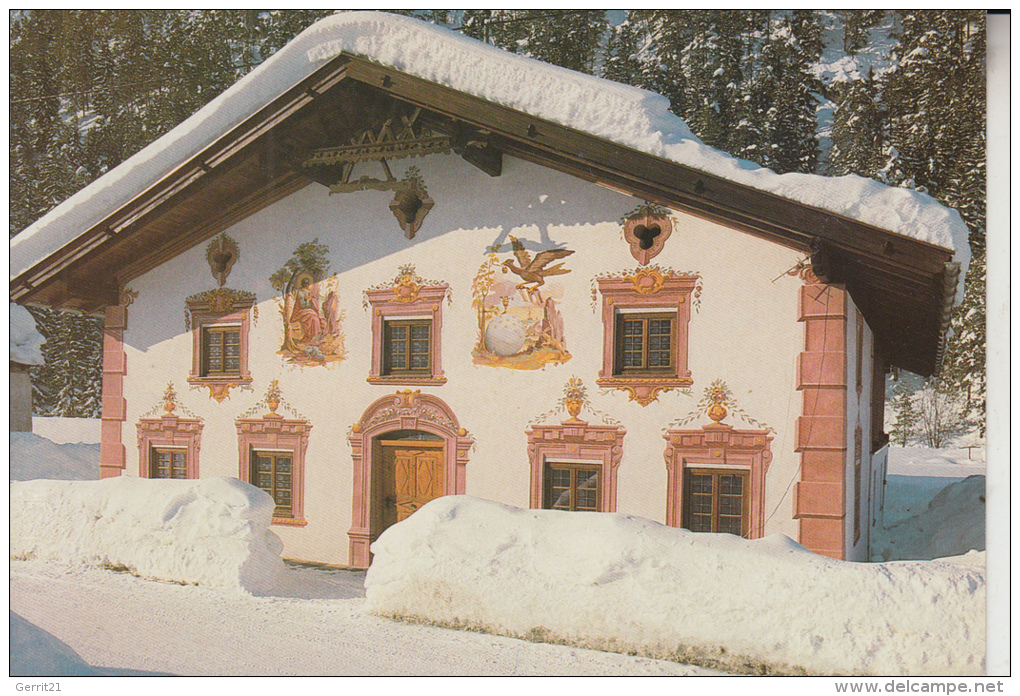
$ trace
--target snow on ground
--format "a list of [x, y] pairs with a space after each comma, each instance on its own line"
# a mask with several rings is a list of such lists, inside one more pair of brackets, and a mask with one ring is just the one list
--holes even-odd
[[983, 448], [961, 449], [936, 449], [921, 447], [890, 447], [882, 529], [877, 531], [872, 542], [872, 560], [879, 561], [916, 559], [921, 560], [964, 554], [971, 550], [984, 551], [986, 528], [985, 481], [986, 462]]
[[872, 542], [872, 559], [884, 561], [910, 559], [927, 560], [965, 554], [969, 551], [984, 551], [986, 510], [985, 499], [985, 476], [974, 475], [943, 488], [922, 511], [911, 517], [878, 532]]
[[[10, 460], [9, 479], [13, 481], [25, 481], [37, 479], [78, 480], [94, 480], [100, 477], [99, 464], [100, 444], [57, 444], [47, 438], [31, 432], [10, 432]], [[38, 419], [33, 419], [34, 428]]]
[[258, 592], [272, 586], [283, 566], [279, 556], [283, 543], [269, 530], [274, 504], [272, 498], [262, 490], [233, 478], [209, 478], [194, 480], [154, 480], [123, 476], [96, 481], [60, 481], [38, 480], [10, 484], [10, 557], [21, 559], [49, 559], [77, 565], [123, 569], [144, 578], [200, 585], [225, 590]]
[[[953, 250], [965, 276], [970, 256], [967, 228], [957, 211], [946, 208], [925, 193], [889, 186], [856, 175], [835, 178], [793, 173], [780, 175], [702, 144], [683, 121], [670, 112], [668, 99], [655, 93], [579, 73], [511, 53], [419, 20], [381, 12], [346, 12], [319, 21], [183, 123], [49, 212], [11, 240], [10, 272], [12, 279], [98, 222], [103, 217], [123, 205], [336, 55], [343, 53], [359, 56], [422, 78], [581, 131], [751, 187]], [[959, 282], [958, 301], [962, 299], [963, 281]]]
[[96, 673], [82, 658], [63, 642], [11, 611], [9, 627], [10, 657], [10, 676], [94, 676]]
[[57, 444], [72, 444], [76, 443], [89, 444], [99, 444], [101, 440], [101, 418], [81, 418], [32, 416], [32, 432]]
[[10, 361], [26, 365], [40, 365], [44, 364], [41, 347], [45, 343], [45, 339], [38, 331], [35, 319], [27, 309], [11, 302], [9, 306], [10, 322]]
[[[11, 561], [11, 609], [64, 643], [96, 670], [106, 674], [150, 672], [205, 676], [319, 675], [344, 676], [383, 675], [562, 675], [585, 676], [620, 675], [705, 675], [711, 671], [677, 663], [558, 645], [532, 643], [498, 636], [394, 621], [364, 613], [364, 572], [291, 567], [286, 570], [282, 589], [261, 597], [220, 592], [207, 588], [141, 580], [128, 574], [94, 569], [73, 569], [50, 561]], [[29, 655], [12, 654], [12, 666], [33, 658]]]
[[681, 660], [741, 672], [901, 675], [983, 674], [985, 647], [985, 568], [969, 559], [969, 567], [944, 562], [850, 563], [817, 556], [781, 534], [751, 541], [728, 535], [697, 534], [629, 515], [520, 509], [462, 495], [435, 499], [401, 523], [387, 529], [371, 547], [375, 557], [366, 577], [367, 609], [373, 613], [509, 635]]
[[[223, 565], [239, 554], [249, 496], [232, 488], [236, 480], [154, 481], [124, 478], [111, 481], [130, 486], [151, 484], [164, 489], [159, 502], [133, 491], [98, 496], [108, 482], [12, 484], [11, 674], [367, 675], [371, 674], [506, 675], [650, 675], [705, 674], [713, 671], [673, 661], [677, 659], [747, 671], [786, 661], [783, 651], [799, 646], [818, 660], [849, 639], [848, 657], [871, 645], [882, 660], [869, 660], [867, 669], [887, 671], [890, 657], [910, 651], [911, 640], [923, 639], [931, 655], [922, 672], [975, 672], [975, 663], [950, 670], [936, 667], [968, 651], [973, 661], [983, 654], [984, 553], [973, 553], [941, 563], [847, 564], [813, 556], [782, 536], [754, 542], [687, 533], [622, 515], [563, 518], [585, 534], [595, 528], [598, 549], [568, 543], [562, 521], [553, 534], [506, 527], [478, 542], [468, 514], [459, 516], [465, 531], [449, 537], [461, 543], [457, 564], [489, 563], [482, 577], [458, 574], [457, 585], [475, 585], [483, 602], [499, 602], [512, 620], [544, 597], [556, 606], [539, 608], [540, 621], [525, 621], [525, 635], [535, 641], [556, 640], [554, 618], [571, 611], [597, 628], [600, 617], [626, 612], [609, 629], [655, 640], [655, 632], [638, 630], [642, 618], [667, 616], [676, 597], [689, 597], [694, 617], [672, 620], [672, 626], [714, 627], [707, 653], [685, 652], [669, 661], [387, 619], [366, 612], [365, 572], [290, 565], [253, 592], [236, 592], [237, 583], [177, 584], [195, 581], [193, 557], [204, 552], [221, 559], [208, 572], [234, 577]], [[904, 520], [914, 519], [915, 509], [897, 508], [896, 497], [912, 498], [916, 510], [928, 510], [936, 482], [954, 482], [931, 474], [983, 471], [983, 461], [967, 465], [959, 452], [892, 450], [890, 470], [924, 475], [890, 477], [904, 481], [899, 489], [891, 485], [885, 501]], [[190, 539], [188, 550], [170, 575], [176, 582], [151, 581], [108, 568], [124, 566], [144, 576], [148, 556], [169, 562], [165, 548], [152, 552], [147, 544]], [[67, 521], [67, 511], [44, 515], [16, 514], [30, 489], [49, 493], [62, 506], [78, 507], [79, 529]], [[958, 611], [968, 596], [973, 612], [958, 622], [946, 620], [939, 630], [970, 631], [947, 650], [925, 626], [933, 611]], [[375, 612], [383, 600], [399, 603], [400, 568], [384, 562], [372, 570]], [[14, 558], [25, 531], [61, 540], [47, 545], [56, 560]], [[974, 509], [975, 479], [945, 491], [934, 509]], [[825, 636], [840, 611], [847, 611], [847, 586], [864, 616], [843, 617], [852, 633]], [[908, 523], [886, 530], [898, 548], [927, 544]], [[26, 433], [11, 437], [12, 461], [24, 460], [40, 438]], [[104, 532], [115, 554], [85, 531], [119, 507], [120, 529], [108, 518]], [[436, 579], [426, 574], [415, 580], [416, 607], [428, 605]], [[929, 514], [924, 522], [940, 525], [929, 537], [960, 527], [950, 516]], [[687, 537], [668, 551], [653, 551], [664, 533]], [[465, 624], [477, 607], [460, 596], [456, 619]], [[677, 565], [675, 554], [690, 553], [697, 544], [707, 545], [708, 551]], [[606, 589], [612, 600], [583, 606], [584, 597]], [[431, 554], [441, 559], [451, 549], [433, 534]], [[50, 445], [55, 452], [90, 451], [95, 445]], [[750, 660], [740, 661], [742, 635], [754, 642]], [[400, 527], [430, 526], [418, 513]], [[638, 529], [626, 546], [619, 543], [628, 524]], [[911, 616], [909, 630], [892, 631], [902, 615]], [[513, 578], [491, 586], [501, 570], [514, 572]], [[640, 611], [627, 611], [625, 602], [639, 596]], [[230, 512], [213, 501], [242, 503]], [[614, 651], [626, 648], [621, 641], [601, 646]], [[199, 537], [219, 533], [228, 544]], [[209, 484], [217, 496], [198, 490]], [[886, 644], [874, 643], [885, 629]], [[944, 584], [958, 582], [956, 595]], [[726, 647], [729, 657], [710, 651]]]

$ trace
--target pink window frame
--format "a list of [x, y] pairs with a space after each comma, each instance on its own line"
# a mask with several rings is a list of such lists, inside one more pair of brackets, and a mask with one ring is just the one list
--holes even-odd
[[187, 450], [187, 461], [186, 470], [188, 479], [199, 479], [199, 462], [200, 438], [203, 427], [202, 421], [191, 418], [181, 418], [174, 414], [167, 414], [160, 418], [142, 418], [137, 424], [137, 437], [139, 456], [139, 477], [150, 478], [150, 455], [152, 447], [159, 447], [183, 449]]
[[[237, 299], [231, 306], [231, 311], [224, 313], [214, 311], [210, 302], [201, 300], [188, 300], [188, 306], [193, 340], [192, 365], [187, 382], [192, 385], [205, 386], [210, 389], [210, 396], [220, 402], [229, 395], [229, 388], [249, 384], [252, 380], [248, 361], [251, 308], [254, 304], [254, 299]], [[208, 376], [202, 374], [203, 338], [203, 328], [228, 325], [236, 325], [240, 327], [240, 369], [238, 375]]]
[[[692, 386], [693, 380], [688, 365], [688, 349], [691, 295], [699, 278], [693, 275], [665, 276], [651, 268], [638, 270], [633, 276], [597, 279], [602, 299], [602, 319], [604, 330], [602, 369], [596, 382], [600, 387], [626, 390], [632, 399], [644, 406], [656, 400], [659, 392]], [[675, 370], [667, 374], [643, 376], [615, 374], [617, 343], [616, 321], [621, 314], [657, 311], [675, 315], [675, 341], [673, 346]]]
[[312, 426], [308, 421], [301, 419], [286, 419], [273, 412], [260, 418], [240, 419], [235, 422], [238, 436], [239, 460], [238, 479], [251, 484], [251, 455], [253, 451], [263, 450], [292, 453], [292, 517], [279, 517], [274, 515], [271, 523], [292, 526], [303, 526], [307, 524], [304, 515], [304, 477], [306, 455], [309, 437]]
[[683, 525], [684, 481], [684, 468], [699, 468], [715, 470], [736, 469], [750, 472], [748, 539], [755, 539], [764, 536], [765, 485], [767, 472], [772, 459], [770, 448], [771, 438], [766, 430], [735, 430], [729, 425], [713, 423], [696, 430], [669, 429], [664, 435], [667, 445], [664, 454], [667, 471], [666, 525], [679, 528]]
[[622, 457], [622, 443], [626, 430], [621, 426], [591, 425], [582, 421], [568, 421], [558, 425], [532, 424], [526, 432], [528, 443], [527, 449], [531, 468], [529, 505], [531, 509], [543, 509], [543, 493], [544, 471], [547, 463], [590, 464], [599, 467], [600, 487], [599, 512], [615, 512], [617, 501], [617, 473]]
[[[366, 295], [371, 308], [372, 320], [372, 349], [370, 373], [367, 380], [371, 384], [394, 385], [414, 385], [437, 386], [447, 382], [442, 366], [442, 306], [448, 290], [446, 285], [418, 287], [412, 298], [398, 294], [393, 289], [367, 290]], [[430, 320], [430, 354], [431, 376], [417, 376], [405, 374], [389, 375], [382, 374], [383, 358], [384, 322], [407, 320], [413, 318], [425, 318]]]

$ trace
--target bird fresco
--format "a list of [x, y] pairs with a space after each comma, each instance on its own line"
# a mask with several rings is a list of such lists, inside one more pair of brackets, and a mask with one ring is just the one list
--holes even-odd
[[[575, 253], [568, 249], [551, 249], [540, 251], [533, 258], [520, 240], [510, 235], [513, 258], [500, 261], [497, 249], [488, 254], [473, 282], [473, 305], [477, 312], [479, 329], [478, 339], [472, 354], [475, 364], [516, 369], [538, 369], [548, 363], [563, 363], [571, 358], [566, 343], [563, 318], [558, 306], [562, 298], [562, 287], [557, 284], [545, 284], [548, 277], [569, 273], [563, 262], [554, 263]], [[507, 277], [512, 273], [520, 282], [515, 282]]]

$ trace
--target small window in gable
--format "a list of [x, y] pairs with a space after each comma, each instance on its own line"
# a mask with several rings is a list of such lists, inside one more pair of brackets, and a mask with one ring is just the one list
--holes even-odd
[[187, 380], [189, 384], [209, 387], [210, 397], [220, 401], [228, 397], [230, 388], [250, 384], [252, 379], [248, 366], [248, 341], [251, 319], [257, 312], [254, 294], [225, 288], [218, 289], [191, 296], [187, 300], [186, 318], [193, 337], [193, 349], [192, 368]]
[[628, 392], [630, 399], [644, 405], [656, 400], [659, 392], [691, 386], [693, 382], [688, 366], [688, 333], [691, 299], [698, 285], [698, 276], [665, 272], [653, 266], [636, 270], [633, 275], [597, 278], [598, 287], [603, 299], [602, 315], [604, 330], [603, 365], [596, 382], [600, 387], [621, 389]]
[[403, 266], [396, 280], [365, 290], [365, 306], [371, 308], [373, 339], [370, 373], [367, 382], [374, 384], [420, 385], [440, 385], [446, 382], [442, 367], [441, 345], [443, 302], [448, 298], [449, 286], [444, 283], [423, 280], [416, 275], [414, 266]]

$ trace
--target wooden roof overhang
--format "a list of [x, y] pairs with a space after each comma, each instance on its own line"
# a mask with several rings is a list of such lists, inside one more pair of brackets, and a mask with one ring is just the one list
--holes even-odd
[[95, 310], [118, 301], [119, 292], [132, 279], [316, 180], [316, 172], [303, 164], [315, 150], [348, 142], [355, 132], [380, 119], [393, 100], [423, 108], [432, 126], [462, 141], [465, 130], [488, 141], [485, 150], [454, 148], [467, 160], [496, 176], [500, 165], [492, 161], [493, 151], [524, 159], [636, 197], [724, 224], [810, 255], [817, 274], [825, 281], [844, 284], [876, 335], [877, 346], [887, 363], [927, 376], [938, 370], [959, 272], [949, 250], [786, 199], [505, 107], [359, 58], [338, 56], [83, 234], [11, 281], [11, 301]]

